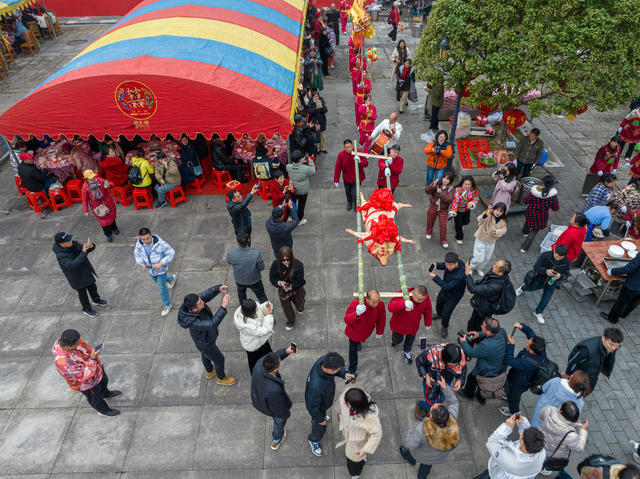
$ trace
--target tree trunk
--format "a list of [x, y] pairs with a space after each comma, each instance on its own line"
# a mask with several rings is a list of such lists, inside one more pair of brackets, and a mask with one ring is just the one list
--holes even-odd
[[503, 146], [507, 136], [507, 131], [508, 129], [506, 124], [503, 120], [500, 124], [500, 128], [497, 133], [496, 136], [496, 140]]

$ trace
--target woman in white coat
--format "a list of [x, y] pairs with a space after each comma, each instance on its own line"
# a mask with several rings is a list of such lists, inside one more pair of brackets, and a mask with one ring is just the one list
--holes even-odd
[[[571, 451], [581, 452], [585, 449], [588, 433], [587, 434], [588, 420], [581, 424], [579, 421], [580, 414], [580, 410], [574, 401], [567, 401], [559, 408], [552, 406], [543, 407], [539, 412], [539, 416], [542, 420], [542, 424], [540, 428], [545, 437], [545, 448], [547, 460], [552, 457], [557, 459], [562, 458], [568, 458]], [[541, 474], [546, 475], [550, 475], [552, 471], [548, 471], [543, 468]]]
[[241, 346], [246, 350], [250, 372], [252, 373], [254, 366], [259, 359], [272, 351], [269, 340], [273, 333], [274, 322], [272, 305], [269, 301], [259, 305], [252, 299], [244, 299], [234, 315], [234, 325], [239, 330]]
[[380, 443], [382, 431], [379, 419], [377, 406], [369, 394], [358, 388], [349, 388], [338, 398], [340, 411], [338, 414], [339, 428], [343, 435], [343, 441], [337, 444], [335, 448], [345, 445], [345, 450], [348, 472], [353, 479], [360, 476], [364, 467], [366, 459], [366, 454], [373, 454]]

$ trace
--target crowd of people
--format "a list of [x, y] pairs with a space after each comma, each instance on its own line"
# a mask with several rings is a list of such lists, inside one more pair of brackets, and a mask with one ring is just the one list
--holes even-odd
[[[550, 360], [547, 340], [522, 320], [508, 334], [498, 317], [511, 312], [521, 294], [543, 290], [533, 317], [540, 325], [546, 322], [543, 314], [555, 292], [568, 277], [572, 262], [578, 261], [583, 242], [607, 235], [616, 217], [630, 230], [640, 231], [640, 193], [636, 179], [620, 192], [614, 193], [617, 159], [611, 160], [611, 153], [599, 151], [594, 164], [599, 181], [589, 191], [583, 212], [573, 213], [568, 226], [547, 252], [540, 253], [532, 269], [516, 282], [510, 260], [499, 258], [488, 270], [497, 242], [508, 233], [508, 214], [517, 192], [517, 177], [529, 176], [544, 147], [539, 131], [535, 128], [516, 145], [517, 166], [511, 163], [492, 172], [495, 188], [487, 209], [478, 215], [472, 255], [466, 260], [449, 250], [440, 261], [431, 261], [428, 275], [438, 292], [433, 308], [427, 285], [416, 277], [406, 300], [397, 294], [388, 301], [373, 287], [347, 305], [344, 316], [347, 359], [330, 350], [315, 361], [306, 378], [305, 405], [310, 418], [309, 446], [312, 455], [323, 456], [322, 443], [333, 406], [351, 478], [361, 476], [368, 455], [374, 454], [385, 435], [378, 418], [384, 413], [358, 378], [359, 353], [368, 338], [383, 339], [389, 312], [390, 347], [402, 349], [404, 362], [417, 367], [415, 421], [407, 430], [398, 454], [411, 464], [418, 464], [417, 478], [426, 479], [433, 466], [444, 463], [466, 433], [459, 423], [459, 396], [486, 407], [487, 400], [506, 402], [497, 408], [506, 418], [487, 439], [488, 466], [476, 478], [524, 479], [564, 471], [571, 451], [584, 452], [588, 439], [589, 423], [579, 418], [601, 374], [610, 377], [614, 372], [617, 351], [623, 346], [623, 331], [610, 325], [601, 334], [577, 343], [562, 366]], [[318, 155], [325, 152], [326, 103], [319, 93], [333, 60], [340, 32], [345, 33], [347, 1], [322, 12], [309, 3], [305, 36], [304, 85], [289, 142], [290, 162], [277, 169], [270, 187], [272, 211], [265, 223], [274, 257], [267, 277], [282, 306], [288, 332], [296, 326], [296, 317], [305, 314], [305, 271], [303, 261], [294, 255], [294, 230], [306, 223], [305, 208]], [[251, 402], [255, 409], [273, 420], [271, 450], [279, 450], [288, 437], [286, 428], [293, 404], [280, 371], [282, 361], [299, 352], [296, 342], [274, 351], [274, 309], [263, 283], [264, 258], [250, 243], [254, 225], [249, 207], [259, 188], [258, 183], [245, 195], [234, 189], [227, 194], [227, 208], [236, 241], [225, 253], [237, 287], [238, 305], [232, 319], [251, 374]], [[334, 186], [343, 181], [347, 210], [357, 212], [356, 183], [366, 181], [366, 169], [377, 163], [376, 187], [398, 189], [404, 161], [400, 155], [402, 128], [394, 111], [376, 126], [377, 112], [371, 101], [371, 87], [361, 49], [350, 42], [350, 65], [360, 152], [367, 152], [380, 136], [386, 133], [388, 157], [374, 161], [356, 153], [355, 140], [345, 138], [335, 163]], [[438, 105], [430, 110], [435, 139], [426, 145], [426, 240], [431, 240], [437, 217], [440, 245], [447, 250], [447, 221], [453, 219], [456, 243], [462, 246], [472, 211], [479, 206], [479, 193], [473, 176], [462, 176], [457, 183], [448, 159], [453, 155], [447, 132], [437, 129]], [[129, 180], [132, 167], [137, 167], [142, 179], [138, 187], [151, 188], [154, 174], [159, 208], [167, 191], [184, 181], [180, 165], [159, 155], [155, 168], [142, 156], [132, 156], [130, 165], [120, 144], [110, 139], [96, 169], [83, 169], [83, 204], [86, 215], [91, 208], [108, 240], [119, 233], [107, 188]], [[231, 298], [227, 284], [220, 284], [186, 295], [177, 310], [177, 323], [188, 332], [201, 355], [206, 381], [215, 379], [218, 386], [233, 386], [239, 381], [226, 370], [225, 356], [217, 344], [220, 324], [226, 316]], [[83, 393], [92, 407], [108, 418], [120, 414], [106, 402], [122, 393], [109, 388], [100, 346], [91, 347], [76, 330], [66, 329], [53, 346], [56, 369], [73, 389]], [[105, 307], [109, 302], [98, 294], [96, 272], [88, 259], [96, 244], [75, 242], [67, 231], [55, 234], [53, 250], [64, 275], [78, 293], [83, 313], [92, 318], [98, 315], [93, 306]], [[143, 226], [134, 245], [134, 260], [156, 282], [164, 317], [172, 310], [169, 291], [179, 278], [168, 269], [176, 253], [167, 241]], [[524, 197], [525, 213], [521, 254], [526, 254], [539, 231], [546, 229], [550, 210], [560, 210], [554, 179], [548, 175]], [[640, 254], [626, 266], [609, 272], [628, 275], [615, 304], [603, 318], [614, 324], [628, 316], [640, 301]], [[585, 479], [610, 470], [614, 479], [640, 479], [639, 467], [590, 457], [579, 466]], [[42, 191], [48, 187], [46, 173], [33, 167], [33, 145], [17, 142], [21, 162], [16, 168], [23, 181]], [[228, 163], [232, 155], [224, 142], [215, 137], [210, 145], [214, 168], [230, 171], [242, 180], [241, 165]], [[451, 317], [468, 290], [472, 312], [465, 328], [448, 341]], [[409, 51], [400, 39], [393, 68], [400, 81], [411, 82]], [[196, 147], [185, 136], [181, 142], [192, 175], [200, 164]], [[530, 420], [522, 413], [521, 398], [528, 391], [539, 396]], [[425, 336], [438, 319], [441, 342], [427, 345]], [[345, 380], [348, 386], [336, 399], [336, 376]], [[515, 340], [520, 331], [526, 338], [525, 347], [516, 353]], [[613, 139], [608, 146], [620, 154], [624, 140]], [[400, 87], [401, 114], [409, 95]], [[640, 445], [632, 441], [633, 457], [639, 460]], [[419, 338], [419, 355], [413, 354], [415, 340]], [[507, 440], [517, 427], [518, 441]], [[620, 134], [630, 142], [624, 123]], [[100, 204], [109, 210], [100, 216]], [[220, 297], [218, 309], [210, 303]]]

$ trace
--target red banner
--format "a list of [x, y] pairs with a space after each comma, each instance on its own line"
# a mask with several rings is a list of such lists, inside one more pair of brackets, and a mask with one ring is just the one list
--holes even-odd
[[119, 0], [99, 1], [89, 2], [85, 0], [45, 0], [45, 4], [48, 9], [54, 10], [57, 16], [62, 17], [106, 16], [124, 15], [142, 1], [140, 0]]

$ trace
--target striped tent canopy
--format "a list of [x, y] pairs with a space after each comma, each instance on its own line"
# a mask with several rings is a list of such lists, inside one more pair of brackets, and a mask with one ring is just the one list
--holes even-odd
[[0, 1], [0, 16], [10, 15], [32, 4], [36, 3], [36, 0], [6, 0], [4, 1]]
[[270, 138], [277, 132], [284, 136], [290, 133], [298, 81], [299, 54], [305, 5], [303, 0], [144, 0], [114, 26], [0, 117], [0, 133], [12, 139], [16, 135], [41, 137], [46, 134], [55, 138], [59, 135], [102, 138], [106, 135], [132, 137], [138, 134], [146, 138], [152, 134], [180, 136], [184, 132], [192, 138], [201, 133], [209, 138], [214, 132], [223, 137], [229, 132], [238, 138], [245, 132], [254, 138], [261, 132]]

